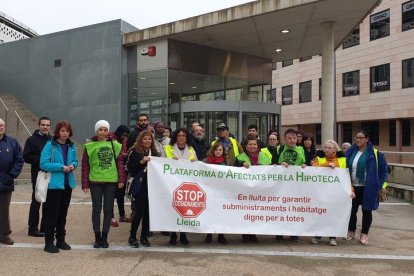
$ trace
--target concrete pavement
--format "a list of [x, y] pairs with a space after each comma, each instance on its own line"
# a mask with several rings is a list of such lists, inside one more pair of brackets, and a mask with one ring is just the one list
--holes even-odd
[[[130, 249], [126, 244], [129, 233], [130, 223], [120, 223], [120, 227], [112, 228], [109, 234], [110, 249], [93, 249], [92, 244], [94, 239], [91, 223], [91, 208], [89, 194], [84, 194], [78, 186], [74, 191], [68, 216], [67, 229], [67, 241], [74, 249], [57, 254], [49, 254], [43, 251], [43, 238], [27, 237], [27, 220], [31, 190], [31, 185], [17, 185], [12, 197], [11, 214], [12, 233], [11, 237], [16, 243], [12, 246], [0, 246], [0, 275], [80, 275], [178, 275], [182, 274], [193, 275], [210, 275], [214, 274], [227, 275], [310, 275], [318, 274], [325, 275], [375, 275], [379, 273], [383, 275], [413, 275], [414, 267], [414, 206], [395, 199], [381, 205], [379, 210], [374, 213], [373, 225], [370, 232], [370, 243], [367, 247], [360, 245], [357, 240], [351, 241], [338, 240], [338, 247], [328, 246], [326, 237], [319, 245], [309, 244], [310, 237], [301, 237], [300, 243], [293, 243], [289, 241], [277, 242], [273, 236], [259, 236], [259, 244], [242, 244], [240, 235], [225, 235], [230, 244], [223, 245], [217, 243], [204, 244], [204, 234], [189, 234], [190, 246], [168, 246], [168, 238], [157, 233], [150, 238], [151, 248]], [[125, 206], [128, 214], [130, 206]], [[118, 218], [116, 206], [115, 213]]]

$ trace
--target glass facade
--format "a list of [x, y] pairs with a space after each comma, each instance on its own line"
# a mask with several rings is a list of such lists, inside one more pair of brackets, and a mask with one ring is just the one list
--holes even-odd
[[[129, 122], [130, 126], [135, 125], [138, 113], [148, 113], [151, 123], [160, 120], [167, 122], [174, 129], [183, 126], [189, 128], [194, 121], [198, 121], [205, 129], [206, 135], [210, 140], [216, 138], [216, 128], [219, 123], [224, 122], [228, 124], [231, 132], [235, 135], [246, 133], [248, 124], [254, 123], [259, 126], [260, 136], [264, 139], [269, 128], [279, 128], [279, 114], [273, 113], [260, 113], [261, 109], [254, 113], [248, 112], [236, 112], [232, 110], [208, 111], [203, 110], [203, 106], [209, 105], [213, 102], [239, 102], [243, 101], [252, 102], [275, 103], [276, 91], [268, 84], [262, 82], [229, 77], [208, 75], [169, 69], [161, 69], [130, 74], [128, 78], [128, 90]], [[182, 105], [188, 106], [187, 102], [200, 106], [200, 111], [187, 111]]]

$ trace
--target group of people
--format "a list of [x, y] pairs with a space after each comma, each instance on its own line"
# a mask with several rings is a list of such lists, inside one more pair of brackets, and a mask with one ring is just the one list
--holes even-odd
[[[217, 128], [217, 137], [210, 143], [204, 138], [204, 130], [198, 122], [193, 123], [190, 132], [185, 128], [179, 128], [174, 131], [167, 128], [163, 122], [156, 122], [150, 128], [148, 114], [138, 114], [136, 126], [130, 130], [127, 126], [121, 125], [113, 133], [107, 120], [99, 120], [95, 125], [93, 137], [87, 140], [84, 146], [81, 164], [81, 183], [83, 192], [91, 194], [92, 204], [92, 226], [95, 237], [94, 248], [109, 248], [108, 235], [111, 226], [118, 226], [113, 211], [115, 197], [118, 204], [120, 222], [131, 222], [128, 245], [134, 248], [150, 246], [150, 241], [147, 166], [151, 156], [158, 156], [175, 159], [199, 160], [211, 164], [249, 168], [256, 165], [311, 166], [349, 168], [352, 185], [352, 207], [346, 240], [356, 239], [357, 212], [361, 204], [363, 214], [360, 244], [368, 244], [368, 234], [372, 221], [372, 211], [378, 208], [378, 194], [387, 177], [387, 166], [384, 156], [372, 146], [367, 132], [363, 130], [356, 132], [355, 144], [343, 143], [342, 150], [334, 140], [325, 141], [322, 150], [316, 150], [313, 136], [290, 128], [285, 131], [283, 145], [279, 132], [275, 130], [270, 130], [264, 143], [259, 137], [257, 125], [249, 125], [246, 138], [240, 143], [232, 136], [227, 125], [222, 122]], [[75, 145], [70, 139], [73, 133], [70, 123], [66, 121], [59, 121], [56, 125], [53, 135], [50, 135], [51, 119], [43, 116], [39, 121], [39, 128], [27, 139], [23, 152], [15, 139], [6, 135], [4, 121], [0, 119], [0, 234], [0, 243], [13, 244], [10, 235], [9, 209], [11, 198], [11, 193], [14, 189], [13, 179], [19, 175], [24, 162], [31, 164], [31, 171], [33, 191], [28, 223], [28, 235], [45, 239], [45, 252], [56, 253], [60, 250], [70, 250], [71, 246], [66, 241], [66, 220], [72, 192], [75, 185], [75, 178], [73, 172], [78, 166], [78, 159]], [[42, 205], [42, 219], [39, 219], [40, 203], [36, 202], [34, 194], [37, 175], [40, 170], [51, 172], [46, 202]], [[132, 197], [132, 215], [128, 218], [125, 213], [124, 198], [126, 193]], [[169, 237], [169, 244], [177, 245], [178, 234], [174, 232], [162, 232]], [[258, 242], [257, 236], [252, 234], [241, 235], [243, 242]], [[180, 232], [178, 241], [183, 245], [190, 244], [185, 232]], [[219, 233], [217, 241], [222, 244], [228, 243], [224, 235]], [[329, 245], [337, 245], [336, 237], [329, 237]], [[212, 243], [212, 234], [207, 234], [204, 241], [208, 243]], [[318, 243], [322, 237], [313, 237], [310, 243]], [[290, 236], [291, 241], [300, 241], [298, 236]], [[285, 237], [277, 235], [275, 240], [282, 241]], [[138, 240], [137, 233], [141, 223], [141, 232]]]

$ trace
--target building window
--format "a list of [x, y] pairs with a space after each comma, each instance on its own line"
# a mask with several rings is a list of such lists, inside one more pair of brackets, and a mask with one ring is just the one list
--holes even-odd
[[352, 123], [343, 123], [343, 142], [348, 142], [352, 144], [353, 140], [352, 131]]
[[306, 81], [308, 82], [301, 82], [299, 85], [299, 103], [311, 102], [312, 98], [312, 82], [310, 81]]
[[344, 40], [343, 43], [343, 49], [349, 48], [350, 47], [355, 46], [360, 44], [360, 29], [359, 27], [355, 29], [349, 34], [347, 36]]
[[361, 125], [361, 129], [367, 131], [368, 135], [369, 135], [369, 139], [373, 145], [379, 146], [379, 121], [370, 121], [368, 122], [362, 122]]
[[276, 70], [277, 68], [277, 62], [272, 62], [272, 70]]
[[315, 144], [320, 145], [322, 144], [321, 139], [321, 124], [316, 124], [315, 131], [316, 135], [315, 136]]
[[402, 88], [404, 88], [413, 87], [414, 85], [414, 75], [413, 77], [414, 69], [414, 58], [410, 59], [404, 60], [402, 62]]
[[57, 67], [61, 67], [61, 59], [55, 59], [54, 62], [54, 67], [57, 68]]
[[406, 31], [414, 28], [414, 1], [409, 1], [402, 4], [402, 31]]
[[385, 37], [390, 35], [390, 9], [371, 15], [370, 20], [371, 24], [370, 25], [370, 41]]
[[389, 123], [389, 146], [396, 146], [396, 120], [390, 120]]
[[291, 105], [293, 103], [292, 98], [293, 85], [288, 85], [290, 86], [286, 86], [282, 87], [282, 105]]
[[270, 89], [266, 91], [266, 94], [267, 102], [271, 102], [275, 103], [276, 101], [276, 88], [272, 88], [274, 89]]
[[402, 122], [402, 146], [411, 146], [411, 120], [409, 119], [403, 119]]
[[371, 88], [371, 92], [375, 92], [384, 91], [390, 90], [390, 64], [386, 64], [377, 66], [370, 68], [370, 76]]
[[359, 95], [360, 83], [359, 70], [355, 71], [349, 72], [343, 74], [343, 96]]
[[288, 59], [290, 60], [286, 60], [282, 62], [282, 67], [284, 67], [289, 66], [293, 64], [293, 59]]
[[323, 99], [322, 98], [322, 95], [321, 97], [322, 94], [321, 95], [322, 92], [322, 80], [323, 79], [319, 78], [319, 100]]
[[308, 57], [303, 57], [298, 60], [301, 62], [312, 59], [312, 56], [306, 56]]

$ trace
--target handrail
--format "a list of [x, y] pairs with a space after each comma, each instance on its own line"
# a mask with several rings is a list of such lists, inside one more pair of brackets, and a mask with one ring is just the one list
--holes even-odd
[[3, 100], [0, 98], [0, 101], [3, 105], [7, 112], [9, 111], [9, 110]]
[[4, 121], [7, 127], [8, 118], [8, 114], [9, 110], [8, 108], [2, 99], [0, 97], [0, 100], [3, 105], [5, 109], [5, 116]]
[[17, 117], [22, 124], [28, 133], [30, 137], [31, 136], [31, 132], [30, 131], [19, 115], [17, 111], [16, 110], [14, 111]]
[[389, 151], [381, 151], [381, 153], [388, 154], [392, 154], [407, 155], [414, 155], [414, 152], [405, 152]]

